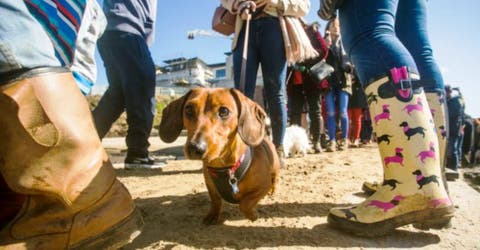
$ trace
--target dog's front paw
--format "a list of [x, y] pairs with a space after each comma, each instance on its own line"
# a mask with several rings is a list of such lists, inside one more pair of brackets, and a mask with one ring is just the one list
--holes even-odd
[[251, 221], [256, 221], [258, 218], [257, 213], [254, 211], [247, 211], [249, 212], [244, 212], [246, 218], [250, 220]]
[[217, 213], [213, 213], [211, 212], [206, 215], [203, 220], [203, 224], [208, 225], [214, 225], [218, 223], [220, 215]]

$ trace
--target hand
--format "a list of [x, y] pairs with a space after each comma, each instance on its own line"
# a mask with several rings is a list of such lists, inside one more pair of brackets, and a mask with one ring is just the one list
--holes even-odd
[[250, 14], [254, 12], [255, 11], [257, 6], [255, 2], [255, 1], [248, 0], [239, 3], [237, 12], [243, 20], [246, 20]]

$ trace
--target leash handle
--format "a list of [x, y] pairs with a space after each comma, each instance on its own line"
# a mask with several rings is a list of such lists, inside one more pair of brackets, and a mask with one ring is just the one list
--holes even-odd
[[244, 36], [244, 40], [242, 58], [241, 74], [240, 77], [239, 88], [240, 92], [244, 93], [245, 95], [245, 88], [246, 82], [245, 84], [246, 78], [246, 67], [248, 51], [249, 37], [249, 31], [250, 27], [251, 15], [249, 12], [247, 15], [245, 32]]

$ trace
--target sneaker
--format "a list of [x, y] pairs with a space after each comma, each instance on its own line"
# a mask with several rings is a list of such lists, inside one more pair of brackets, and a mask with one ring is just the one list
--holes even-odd
[[321, 153], [322, 151], [322, 149], [319, 142], [313, 142], [313, 144], [312, 148], [315, 154], [316, 153]]
[[337, 147], [336, 141], [329, 141], [327, 144], [327, 146], [326, 151], [329, 152], [334, 152], [336, 151], [336, 147]]
[[459, 175], [458, 170], [453, 170], [449, 168], [445, 168], [445, 173], [447, 181], [454, 181], [459, 178]]
[[344, 139], [339, 140], [338, 145], [338, 150], [341, 151], [346, 150], [348, 147], [348, 140], [344, 138]]
[[355, 139], [350, 145], [350, 147], [355, 148], [356, 148], [360, 147], [360, 143], [359, 139]]
[[124, 168], [127, 169], [154, 169], [163, 168], [166, 164], [163, 162], [156, 162], [154, 158], [153, 158], [149, 156], [143, 158], [139, 157], [127, 157], [124, 162]]

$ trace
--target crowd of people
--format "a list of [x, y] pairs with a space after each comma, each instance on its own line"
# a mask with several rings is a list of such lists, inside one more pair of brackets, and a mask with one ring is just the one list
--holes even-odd
[[[284, 158], [283, 141], [287, 124], [301, 124], [301, 113], [308, 112], [310, 133], [313, 153], [320, 153], [323, 140], [326, 151], [343, 150], [376, 140], [382, 161], [384, 179], [372, 195], [362, 202], [349, 207], [332, 208], [327, 216], [329, 225], [350, 233], [363, 236], [381, 236], [403, 225], [411, 224], [422, 229], [448, 227], [454, 211], [445, 183], [441, 181], [446, 167], [456, 172], [466, 151], [475, 159], [477, 153], [475, 148], [480, 138], [468, 135], [478, 130], [478, 122], [464, 115], [464, 102], [460, 95], [452, 95], [453, 88], [444, 85], [440, 71], [433, 57], [426, 27], [426, 4], [424, 0], [368, 1], [323, 1], [318, 16], [329, 21], [322, 37], [318, 23], [308, 24], [302, 19], [310, 10], [310, 0], [221, 0], [221, 5], [237, 16], [232, 44], [235, 88], [241, 88], [249, 98], [254, 98], [258, 66], [262, 67], [265, 89], [266, 105], [271, 121], [273, 142], [280, 158]], [[56, 2], [32, 1], [1, 1], [0, 16], [9, 22], [0, 22], [0, 138], [3, 142], [0, 146], [0, 246], [6, 248], [51, 249], [120, 247], [140, 233], [143, 221], [127, 189], [118, 181], [101, 141], [119, 115], [126, 111], [128, 125], [126, 167], [152, 167], [155, 163], [148, 151], [155, 106], [154, 101], [155, 76], [154, 65], [148, 46], [152, 43], [157, 5], [157, 0], [104, 0], [102, 13], [93, 1]], [[81, 69], [92, 68], [92, 45], [99, 36], [98, 47], [105, 64], [109, 87], [92, 114], [83, 96], [95, 80], [95, 74], [87, 74]], [[312, 66], [323, 60], [335, 69], [327, 79], [313, 79], [309, 72]], [[246, 69], [242, 71], [244, 48], [248, 48]], [[91, 13], [90, 24], [84, 20], [87, 12]], [[87, 43], [82, 51], [82, 42]]]

